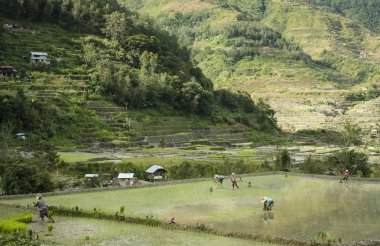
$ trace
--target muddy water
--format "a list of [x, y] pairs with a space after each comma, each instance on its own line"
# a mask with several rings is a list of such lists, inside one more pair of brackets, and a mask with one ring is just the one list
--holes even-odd
[[275, 205], [272, 211], [264, 212], [261, 207], [261, 203], [257, 201], [259, 198], [246, 197], [239, 200], [223, 201], [223, 205], [217, 202], [213, 203], [176, 207], [170, 211], [170, 214], [177, 216], [179, 220], [183, 220], [189, 223], [197, 223], [201, 222], [213, 228], [225, 231], [229, 231], [259, 234], [266, 234], [299, 239], [308, 241], [319, 232], [327, 232], [336, 239], [341, 238], [345, 241], [359, 240], [369, 238], [380, 239], [380, 184], [367, 184], [355, 182], [351, 182], [340, 184], [336, 181], [331, 181], [331, 184], [301, 193], [297, 192], [290, 193], [285, 196], [274, 196]]

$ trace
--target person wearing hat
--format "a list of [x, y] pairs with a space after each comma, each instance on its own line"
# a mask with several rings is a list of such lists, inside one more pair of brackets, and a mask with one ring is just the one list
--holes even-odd
[[231, 179], [233, 190], [235, 186], [238, 188], [240, 187], [237, 185], [236, 177], [234, 173], [232, 173], [231, 175]]
[[350, 175], [348, 170], [346, 169], [343, 174], [344, 178], [343, 176], [343, 180], [348, 180], [349, 176]]
[[264, 205], [263, 210], [271, 210], [273, 208], [274, 204], [274, 203], [273, 199], [265, 196], [261, 199], [263, 200], [261, 201]]
[[[42, 221], [43, 221], [45, 216], [48, 218], [48, 210], [45, 203], [44, 199], [43, 199], [41, 194], [39, 192], [36, 197], [37, 201], [34, 204], [35, 208], [36, 206], [39, 211], [39, 214]], [[53, 222], [55, 221], [51, 218], [51, 219]]]

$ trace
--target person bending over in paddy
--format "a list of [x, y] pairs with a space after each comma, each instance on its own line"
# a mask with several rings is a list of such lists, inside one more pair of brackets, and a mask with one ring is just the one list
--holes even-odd
[[237, 184], [236, 177], [234, 173], [232, 173], [231, 177], [232, 187], [234, 189], [235, 185], [238, 189], [239, 187]]
[[273, 206], [274, 206], [274, 202], [273, 199], [265, 196], [262, 198], [262, 202], [264, 206], [263, 209], [264, 210], [272, 210]]

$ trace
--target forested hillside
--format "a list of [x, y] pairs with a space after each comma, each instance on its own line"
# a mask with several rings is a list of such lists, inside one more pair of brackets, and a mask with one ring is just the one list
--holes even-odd
[[[266, 114], [243, 93], [231, 92], [225, 90], [219, 91], [213, 90], [213, 83], [203, 75], [202, 70], [191, 62], [190, 53], [187, 48], [179, 45], [175, 36], [161, 30], [150, 20], [119, 6], [116, 1], [81, 1], [8, 1], [2, 2], [1, 15], [5, 18], [25, 24], [25, 29], [29, 29], [33, 34], [47, 23], [59, 25], [67, 33], [67, 37], [60, 37], [61, 46], [68, 49], [56, 49], [59, 44], [55, 43], [53, 48], [46, 44], [53, 61], [53, 66], [30, 67], [22, 58], [32, 50], [33, 46], [24, 47], [20, 44], [16, 47], [16, 39], [23, 39], [19, 35], [27, 34], [26, 30], [15, 36], [10, 32], [3, 33], [3, 44], [4, 48], [0, 53], [0, 62], [6, 64], [11, 64], [17, 67], [23, 78], [31, 77], [34, 70], [59, 74], [78, 74], [90, 77], [87, 84], [88, 96], [93, 97], [101, 95], [121, 106], [126, 106], [130, 109], [157, 108], [167, 107], [180, 111], [203, 116], [215, 116], [224, 110], [238, 112], [251, 115], [247, 121], [252, 127], [257, 119], [271, 128], [275, 123], [269, 114], [267, 121], [263, 116], [258, 117], [254, 116]], [[17, 115], [13, 116], [2, 113], [2, 121], [19, 118]], [[69, 60], [69, 50], [77, 54]], [[14, 122], [20, 130], [27, 130], [18, 123]]]
[[363, 0], [359, 1], [353, 0], [306, 0], [306, 2], [318, 7], [319, 6], [327, 6], [338, 13], [342, 14], [347, 17], [354, 19], [365, 25], [368, 29], [375, 32], [380, 33], [380, 2], [376, 0]]
[[[255, 97], [264, 97], [275, 110], [281, 126], [289, 130], [310, 129], [335, 129], [351, 118], [349, 109], [357, 102], [345, 100], [364, 91], [378, 91], [380, 72], [378, 61], [380, 54], [379, 44], [380, 36], [363, 27], [364, 19], [354, 17], [344, 13], [343, 9], [358, 7], [357, 11], [372, 8], [367, 16], [376, 16], [376, 1], [364, 1], [355, 5], [355, 1], [270, 1], [244, 1], [222, 0], [196, 1], [154, 1], [133, 1], [123, 0], [124, 5], [150, 16], [174, 35], [178, 36], [181, 43], [192, 50], [193, 57], [206, 76], [212, 80], [217, 88], [229, 88], [246, 91]], [[365, 128], [376, 124], [376, 119], [366, 121]], [[368, 109], [368, 118], [376, 113]], [[337, 9], [327, 6], [327, 2], [335, 5]], [[378, 19], [370, 17], [372, 24]], [[337, 11], [339, 5], [342, 11]], [[306, 120], [300, 120], [302, 115]]]
[[[51, 182], [49, 173], [64, 168], [65, 164], [58, 159], [56, 148], [63, 150], [82, 150], [101, 151], [105, 148], [123, 148], [160, 143], [163, 147], [166, 140], [183, 144], [201, 139], [205, 143], [217, 145], [204, 137], [211, 126], [220, 125], [220, 136], [210, 136], [215, 140], [227, 145], [232, 141], [247, 141], [240, 131], [273, 133], [278, 131], [273, 110], [263, 101], [254, 102], [248, 93], [236, 90], [214, 89], [212, 80], [204, 75], [201, 68], [194, 63], [189, 49], [178, 42], [178, 37], [164, 30], [153, 20], [120, 6], [116, 1], [49, 0], [8, 1], [0, 0], [0, 24], [8, 24], [0, 31], [0, 66], [13, 66], [17, 71], [16, 77], [0, 75], [0, 169], [3, 191], [10, 194], [51, 190], [59, 184]], [[31, 63], [30, 54], [33, 50], [49, 54], [49, 63]], [[236, 139], [224, 139], [233, 135]], [[25, 187], [20, 187], [18, 183], [25, 183]], [[31, 178], [24, 182], [25, 175]], [[204, 133], [199, 133], [198, 129], [202, 129]]]

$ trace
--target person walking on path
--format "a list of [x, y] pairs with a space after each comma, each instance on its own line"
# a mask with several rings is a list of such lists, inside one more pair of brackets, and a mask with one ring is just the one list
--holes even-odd
[[238, 188], [240, 187], [237, 185], [236, 177], [234, 173], [232, 173], [231, 176], [232, 187], [234, 190], [235, 186]]
[[39, 215], [42, 221], [43, 221], [45, 216], [51, 220], [53, 222], [55, 222], [53, 218], [48, 216], [48, 210], [46, 205], [44, 199], [43, 199], [41, 194], [37, 194], [36, 198], [37, 200], [38, 201], [34, 203], [34, 205], [39, 211]]

